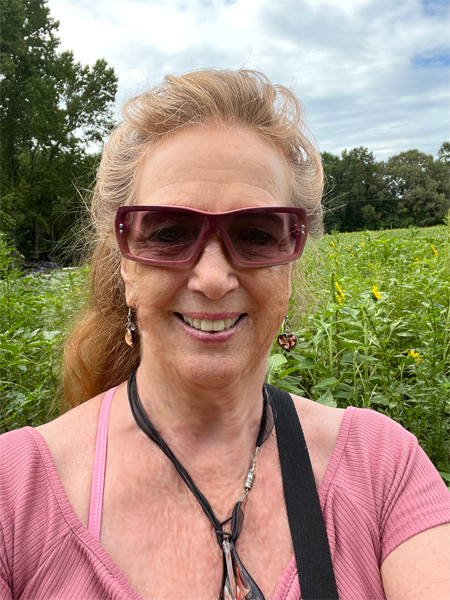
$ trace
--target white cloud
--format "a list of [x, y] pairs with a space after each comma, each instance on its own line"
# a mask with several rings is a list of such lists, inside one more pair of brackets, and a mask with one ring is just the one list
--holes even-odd
[[104, 57], [120, 77], [118, 101], [160, 81], [165, 72], [183, 72], [200, 67], [259, 68], [275, 82], [290, 86], [306, 104], [310, 123], [322, 149], [337, 153], [344, 147], [366, 146], [381, 158], [415, 146], [427, 152], [436, 152], [443, 140], [450, 137], [448, 129], [448, 105], [450, 97], [448, 82], [450, 55], [448, 33], [450, 3], [445, 0], [254, 0], [86, 0], [49, 0], [51, 15], [60, 20], [60, 34], [63, 49], [72, 49], [78, 61], [93, 64], [97, 58]]

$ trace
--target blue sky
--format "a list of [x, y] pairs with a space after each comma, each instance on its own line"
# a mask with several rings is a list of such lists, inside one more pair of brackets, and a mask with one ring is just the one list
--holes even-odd
[[289, 86], [305, 104], [309, 123], [321, 149], [338, 154], [345, 148], [366, 146], [380, 159], [413, 147], [434, 155], [443, 141], [450, 138], [450, 0], [94, 0], [49, 0], [51, 15], [60, 21], [61, 49], [72, 49], [78, 61], [91, 64], [98, 58], [105, 58], [119, 76], [117, 111], [125, 98], [138, 93], [161, 80], [165, 72], [180, 73], [196, 68], [209, 67], [239, 68], [243, 66], [263, 71], [274, 82]]

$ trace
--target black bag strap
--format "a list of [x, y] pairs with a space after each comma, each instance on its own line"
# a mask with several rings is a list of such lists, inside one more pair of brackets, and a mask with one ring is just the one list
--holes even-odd
[[339, 600], [329, 545], [307, 446], [295, 406], [290, 394], [278, 388], [265, 384], [267, 390], [275, 409], [276, 418], [275, 423], [285, 499], [290, 529], [298, 573], [302, 600]]

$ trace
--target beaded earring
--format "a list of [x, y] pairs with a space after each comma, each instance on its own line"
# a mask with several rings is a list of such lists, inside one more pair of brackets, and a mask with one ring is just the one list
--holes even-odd
[[132, 348], [134, 348], [135, 334], [135, 326], [132, 319], [132, 311], [130, 306], [128, 310], [127, 320], [125, 326], [126, 333], [125, 334], [125, 340], [128, 345]]

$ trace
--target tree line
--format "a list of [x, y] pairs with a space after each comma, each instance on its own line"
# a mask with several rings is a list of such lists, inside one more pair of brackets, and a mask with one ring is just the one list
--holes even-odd
[[97, 162], [99, 147], [114, 124], [113, 111], [118, 79], [114, 72], [103, 59], [97, 60], [93, 66], [85, 66], [75, 61], [72, 51], [58, 52], [60, 42], [56, 35], [59, 23], [51, 18], [46, 0], [1, 0], [0, 29], [2, 38], [0, 59], [1, 181], [0, 229], [7, 234], [18, 251], [28, 258], [41, 259], [47, 257], [77, 219], [81, 198], [76, 195], [76, 188], [81, 194], [91, 185]]
[[443, 222], [445, 216], [450, 209], [450, 142], [445, 140], [437, 152], [437, 158], [416, 149], [407, 150], [391, 157], [384, 161], [377, 162], [372, 152], [363, 147], [342, 151], [340, 157], [327, 152], [321, 153], [326, 181], [323, 201], [325, 209], [325, 227], [328, 232], [334, 229], [345, 232], [369, 229], [403, 228], [411, 225], [418, 226], [432, 226]]
[[[101, 58], [91, 67], [76, 62], [72, 52], [57, 50], [60, 42], [56, 34], [59, 23], [51, 18], [46, 0], [2, 0], [0, 19], [1, 42], [0, 65], [0, 100], [1, 138], [0, 157], [1, 177], [0, 230], [6, 234], [18, 252], [28, 259], [40, 260], [48, 258], [72, 243], [68, 234], [77, 223], [94, 181], [102, 144], [115, 123], [113, 111], [118, 79], [113, 69]], [[352, 231], [366, 229], [432, 225], [441, 223], [450, 206], [450, 142], [443, 142], [436, 159], [415, 149], [390, 157], [386, 162], [377, 162], [372, 152], [362, 147], [343, 151], [339, 157], [323, 151], [322, 158], [326, 179], [324, 198], [326, 230]]]

